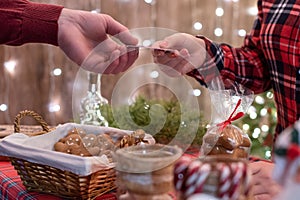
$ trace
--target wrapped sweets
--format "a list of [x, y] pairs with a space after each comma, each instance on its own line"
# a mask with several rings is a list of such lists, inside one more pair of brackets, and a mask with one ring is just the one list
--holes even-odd
[[274, 200], [280, 200], [284, 199], [293, 200], [298, 200], [300, 195], [300, 119], [291, 126], [285, 129], [278, 137], [274, 146], [274, 161], [275, 165], [274, 167], [273, 176], [274, 180], [283, 186], [283, 190], [281, 192]]
[[248, 135], [239, 128], [231, 124], [234, 121], [242, 117], [248, 108], [251, 104], [253, 100], [253, 92], [245, 89], [241, 89], [240, 85], [234, 87], [234, 89], [216, 90], [212, 90], [210, 91], [212, 106], [212, 120], [208, 129], [203, 138], [203, 142], [201, 148], [201, 156], [220, 155], [224, 155], [233, 158], [241, 158], [245, 159], [248, 158], [251, 146], [251, 141]]
[[[244, 114], [240, 112], [234, 118], [230, 118], [222, 123], [210, 127], [207, 131], [203, 138], [203, 143], [201, 149], [201, 154], [204, 155], [220, 155], [220, 154], [232, 157], [233, 158], [248, 158], [251, 145], [251, 141], [248, 135], [244, 133], [241, 129], [231, 124], [231, 121], [240, 117]], [[240, 104], [241, 100], [239, 100], [237, 106], [241, 105]]]
[[234, 200], [243, 200], [250, 199], [250, 173], [247, 167], [247, 162], [244, 160], [240, 160], [216, 157], [211, 157], [208, 159], [194, 159], [184, 156], [176, 162], [174, 169], [174, 183], [177, 194], [179, 200], [190, 200], [194, 199], [201, 200], [211, 199]]
[[244, 134], [239, 128], [231, 124], [224, 127], [221, 131], [219, 127], [214, 127], [208, 130], [213, 133], [207, 134], [204, 138], [205, 144], [204, 142], [203, 149], [203, 154], [208, 155], [214, 155], [225, 154], [233, 157], [234, 158], [247, 158], [248, 156], [251, 145], [251, 142], [248, 136], [249, 135]]

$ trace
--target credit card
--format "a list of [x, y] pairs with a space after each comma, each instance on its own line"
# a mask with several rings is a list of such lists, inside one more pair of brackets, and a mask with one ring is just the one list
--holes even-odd
[[131, 49], [129, 48], [134, 49], [147, 49], [154, 50], [154, 54], [156, 52], [164, 52], [167, 56], [172, 57], [177, 57], [177, 54], [176, 54], [174, 49], [161, 48], [157, 47], [146, 46], [140, 45], [126, 45], [126, 48]]

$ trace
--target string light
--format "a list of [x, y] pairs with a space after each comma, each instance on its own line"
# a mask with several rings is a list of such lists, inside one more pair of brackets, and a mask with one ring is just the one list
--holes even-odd
[[250, 118], [252, 119], [256, 119], [257, 117], [257, 113], [255, 112], [251, 112], [249, 115]]
[[266, 116], [268, 112], [269, 111], [265, 108], [262, 108], [260, 112], [261, 117], [262, 116]]
[[61, 68], [55, 68], [52, 72], [53, 75], [55, 76], [59, 76], [63, 73], [62, 72]]
[[249, 124], [243, 124], [243, 126], [242, 127], [244, 131], [248, 131], [250, 128]]
[[257, 7], [251, 7], [247, 9], [247, 13], [252, 16], [256, 16], [258, 14], [258, 10]]
[[98, 8], [95, 9], [90, 11], [93, 13], [100, 13], [102, 11]]
[[252, 137], [256, 139], [257, 138], [258, 138], [261, 132], [261, 129], [259, 128], [255, 128], [252, 134]]
[[203, 28], [203, 24], [198, 20], [201, 19], [201, 14], [200, 16], [201, 10], [201, 8], [199, 8], [199, 3], [198, 5], [197, 0], [192, 0], [191, 3], [191, 16], [193, 20], [192, 23], [193, 23], [192, 26], [193, 30], [197, 31], [196, 32], [192, 34], [198, 34], [198, 31], [202, 29]]
[[269, 130], [269, 126], [267, 125], [263, 125], [262, 124], [261, 129], [263, 132], [268, 132]]
[[4, 64], [5, 69], [11, 74], [14, 74], [16, 65], [18, 63], [14, 60], [9, 60], [11, 61], [6, 61]]
[[216, 8], [215, 12], [216, 16], [220, 17], [224, 15], [224, 9], [220, 7]]
[[255, 102], [261, 105], [263, 105], [265, 102], [264, 98], [260, 96], [256, 96], [255, 98]]
[[201, 93], [202, 93], [200, 89], [194, 89], [193, 91], [193, 95], [197, 97], [201, 95]]
[[238, 31], [238, 35], [241, 37], [245, 37], [247, 33], [245, 29], [239, 29]]
[[54, 103], [50, 103], [49, 106], [49, 112], [56, 112], [60, 111], [61, 108], [59, 104]]
[[0, 111], [4, 111], [2, 112], [7, 111], [8, 107], [6, 104], [1, 104], [0, 107]]
[[222, 23], [223, 18], [220, 17], [224, 15], [224, 13], [223, 4], [222, 0], [216, 0], [216, 4], [215, 15], [219, 17], [215, 17], [216, 23], [216, 28], [214, 30], [214, 35], [217, 37], [221, 37], [223, 34]]
[[265, 152], [265, 156], [267, 159], [271, 158], [271, 154], [272, 155], [270, 150], [268, 150]]
[[272, 99], [274, 95], [272, 92], [267, 92], [266, 97], [270, 99]]
[[250, 106], [247, 113], [249, 114], [250, 119], [256, 119], [257, 117], [256, 108], [254, 106]]
[[144, 40], [142, 43], [143, 46], [148, 47], [152, 45], [152, 41], [150, 40]]
[[216, 28], [214, 31], [215, 36], [220, 37], [223, 35], [223, 30], [220, 28]]
[[158, 71], [155, 70], [150, 73], [150, 77], [154, 79], [159, 77], [159, 75]]
[[145, 2], [145, 3], [153, 5], [155, 2], [155, 0], [144, 0]]
[[202, 27], [202, 23], [198, 22], [195, 22], [193, 26], [195, 30], [201, 30], [203, 26]]

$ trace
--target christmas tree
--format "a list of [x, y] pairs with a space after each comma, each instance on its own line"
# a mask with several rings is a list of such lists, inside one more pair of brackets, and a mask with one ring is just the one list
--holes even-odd
[[252, 141], [251, 155], [258, 156], [262, 158], [269, 159], [271, 158], [271, 152], [273, 140], [273, 135], [277, 121], [276, 109], [273, 97], [273, 91], [268, 91], [260, 95], [256, 95], [252, 105], [251, 106], [244, 117], [234, 122], [234, 124], [241, 128], [245, 132], [247, 133]]

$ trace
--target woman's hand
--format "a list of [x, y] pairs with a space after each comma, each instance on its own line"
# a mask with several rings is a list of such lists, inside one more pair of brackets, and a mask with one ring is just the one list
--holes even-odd
[[259, 161], [257, 162], [253, 162], [249, 164], [250, 169], [252, 173], [252, 193], [254, 197], [255, 200], [272, 200], [282, 189], [280, 185], [274, 180], [273, 180], [272, 176], [274, 165], [274, 163], [267, 162], [263, 161]]
[[171, 49], [174, 52], [167, 51], [153, 50], [154, 62], [162, 65], [161, 68], [165, 73], [171, 76], [176, 76], [185, 74], [201, 66], [205, 60], [206, 56], [205, 44], [203, 40], [189, 34], [183, 33], [177, 33], [167, 37], [161, 41], [156, 42], [152, 47], [157, 48]]
[[[111, 17], [109, 15], [93, 13], [84, 11], [72, 10], [64, 8], [58, 20], [58, 42], [59, 46], [69, 58], [82, 67], [87, 70], [98, 73], [116, 73], [123, 72], [131, 66], [138, 57], [138, 50], [136, 49], [127, 50], [124, 44], [129, 44], [134, 45], [138, 43], [138, 40], [130, 34], [127, 28], [116, 21]], [[108, 34], [117, 38], [123, 43], [123, 45], [119, 44], [108, 36]]]

